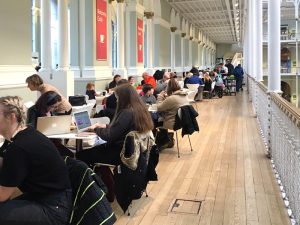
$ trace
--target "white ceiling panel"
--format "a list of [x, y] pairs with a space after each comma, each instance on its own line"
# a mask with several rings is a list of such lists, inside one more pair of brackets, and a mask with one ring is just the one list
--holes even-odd
[[[194, 25], [214, 42], [217, 43], [235, 43], [242, 42], [243, 36], [237, 36], [237, 34], [242, 35], [244, 27], [244, 15], [247, 10], [247, 0], [167, 0], [172, 7], [178, 12], [188, 21]], [[300, 1], [298, 0], [282, 0], [281, 7], [281, 20], [295, 20], [295, 12], [294, 1]], [[263, 5], [264, 9], [264, 16], [263, 21], [267, 22], [267, 7], [268, 5], [267, 0], [265, 0]], [[238, 24], [235, 22], [238, 20]], [[239, 30], [239, 33], [236, 31]]]

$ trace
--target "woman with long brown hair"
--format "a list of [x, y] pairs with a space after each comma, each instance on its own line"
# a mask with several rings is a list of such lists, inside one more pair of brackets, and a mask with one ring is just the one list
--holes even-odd
[[123, 84], [115, 89], [115, 93], [117, 100], [117, 109], [114, 117], [112, 121], [108, 126], [103, 124], [96, 124], [91, 126], [89, 130], [94, 131], [99, 137], [108, 142], [105, 144], [99, 145], [89, 149], [81, 151], [76, 154], [77, 158], [85, 162], [89, 165], [93, 165], [95, 163], [105, 163], [117, 165], [121, 162], [120, 159], [120, 154], [126, 135], [131, 131], [136, 131], [141, 133], [145, 133], [150, 131], [153, 129], [153, 125], [151, 117], [145, 105], [140, 98], [137, 93], [135, 89], [129, 84]]

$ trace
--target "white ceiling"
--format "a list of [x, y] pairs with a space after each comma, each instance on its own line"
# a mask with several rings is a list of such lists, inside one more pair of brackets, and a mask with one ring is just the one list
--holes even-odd
[[[247, 0], [167, 0], [172, 7], [183, 16], [188, 22], [193, 24], [206, 35], [215, 43], [234, 43], [243, 42], [244, 17], [247, 16]], [[296, 2], [300, 0], [281, 0], [281, 20], [291, 20], [295, 21], [295, 12], [294, 1]], [[267, 14], [268, 0], [263, 0], [263, 21], [267, 23]], [[237, 17], [237, 13], [239, 12], [238, 20]], [[236, 21], [240, 21], [237, 24]]]
[[240, 34], [243, 34], [243, 30], [244, 0], [167, 0], [172, 7], [178, 12], [187, 20], [209, 37], [213, 42], [218, 43], [238, 43], [241, 38]]

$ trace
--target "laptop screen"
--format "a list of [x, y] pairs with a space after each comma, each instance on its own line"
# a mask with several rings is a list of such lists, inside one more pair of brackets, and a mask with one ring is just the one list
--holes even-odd
[[72, 115], [74, 115], [74, 117], [78, 131], [84, 130], [86, 128], [92, 125], [91, 124], [91, 123], [88, 112], [87, 111], [83, 111], [81, 112], [76, 112]]

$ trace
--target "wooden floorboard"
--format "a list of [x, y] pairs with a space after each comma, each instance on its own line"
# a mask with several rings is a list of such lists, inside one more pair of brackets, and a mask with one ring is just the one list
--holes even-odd
[[[264, 145], [261, 139], [257, 123], [250, 103], [247, 98], [246, 92], [231, 96], [225, 96], [221, 99], [216, 98], [198, 103], [200, 132], [192, 134], [191, 139], [194, 152], [190, 151], [188, 139], [179, 137], [179, 141], [181, 158], [177, 158], [177, 148], [161, 151], [159, 164], [157, 168], [159, 180], [148, 185], [147, 189], [149, 196], [134, 201], [130, 209], [131, 215], [124, 214], [115, 201], [112, 205], [118, 219], [116, 225], [148, 225], [152, 224], [159, 225], [268, 225], [289, 225], [289, 219], [285, 208], [271, 167], [270, 160], [266, 157]], [[173, 212], [169, 211], [175, 198], [202, 201], [202, 205], [198, 214]], [[192, 212], [197, 206], [190, 202], [182, 203], [182, 207]]]

